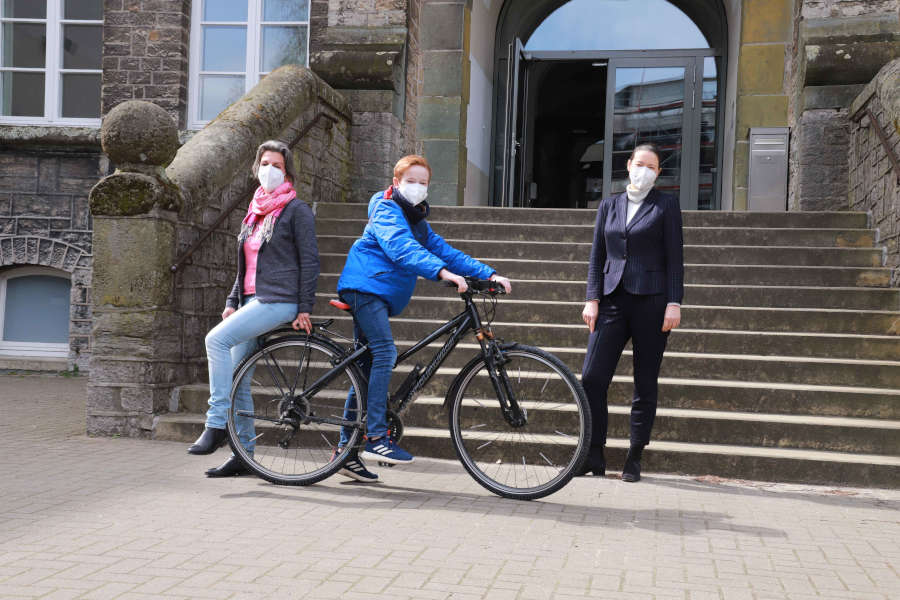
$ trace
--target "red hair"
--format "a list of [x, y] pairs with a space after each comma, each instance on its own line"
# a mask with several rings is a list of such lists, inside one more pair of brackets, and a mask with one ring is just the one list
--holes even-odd
[[428, 162], [423, 156], [417, 155], [408, 155], [401, 158], [395, 165], [393, 170], [393, 174], [398, 180], [402, 178], [403, 173], [412, 166], [422, 166], [428, 170], [430, 180], [432, 176], [432, 170]]

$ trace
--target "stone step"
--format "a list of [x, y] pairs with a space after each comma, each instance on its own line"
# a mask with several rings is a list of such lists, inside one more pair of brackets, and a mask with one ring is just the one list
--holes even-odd
[[[869, 267], [783, 266], [727, 265], [685, 264], [685, 281], [689, 284], [745, 285], [751, 282], [755, 285], [780, 286], [890, 287], [891, 268]], [[540, 280], [585, 281], [588, 268], [588, 261], [548, 261], [517, 259], [495, 259], [489, 259], [491, 266], [507, 277], [524, 280], [533, 279]], [[346, 261], [346, 254], [321, 253], [320, 258], [322, 273], [341, 273]]]
[[[853, 334], [900, 336], [900, 315], [891, 311], [865, 311], [834, 309], [711, 307], [686, 305], [682, 307], [682, 323], [685, 328], [710, 330]], [[414, 297], [401, 316], [391, 322], [427, 320], [437, 317], [447, 319], [462, 310], [462, 304], [453, 299]], [[575, 327], [575, 335], [583, 335], [583, 326], [580, 321], [581, 303], [572, 303], [574, 314], [567, 311], [566, 320], [558, 324], [547, 322], [529, 323], [529, 317], [517, 322], [513, 312], [497, 312], [497, 323], [520, 325], [527, 328], [527, 334], [538, 339], [551, 339], [539, 330], [554, 332], [559, 327], [558, 334], [565, 335], [565, 327]], [[320, 318], [331, 318], [344, 315], [343, 311], [329, 307], [317, 312]], [[413, 327], [416, 332], [412, 337], [428, 332], [421, 327]], [[319, 294], [328, 297], [334, 297], [330, 294]], [[508, 303], [511, 310], [515, 303]]]
[[[691, 245], [734, 246], [867, 247], [872, 247], [875, 242], [875, 231], [867, 229], [754, 228], [721, 227], [684, 227], [684, 244]], [[498, 223], [470, 222], [445, 222], [429, 220], [430, 224], [435, 232], [447, 239], [466, 240], [540, 241], [562, 243], [592, 243], [594, 223], [581, 225]], [[367, 219], [336, 219], [318, 218], [316, 222], [317, 235], [360, 236], [367, 223]]]
[[[731, 306], [773, 308], [812, 308], [887, 311], [897, 311], [900, 318], [900, 288], [821, 287], [779, 286], [781, 287], [695, 284], [685, 284], [683, 304], [698, 306]], [[523, 320], [538, 322], [561, 322], [555, 319], [568, 319], [567, 315], [572, 309], [579, 315], [585, 298], [586, 286], [585, 281], [513, 280], [512, 285], [513, 295], [499, 300], [499, 304], [519, 307], [531, 312]], [[420, 281], [415, 292], [418, 296], [450, 298], [454, 291], [442, 283]], [[323, 273], [319, 278], [319, 291], [324, 294], [336, 291], [340, 275], [333, 273]], [[562, 314], [553, 313], [553, 303], [582, 303], [581, 307], [564, 306]]]
[[[684, 249], [685, 264], [769, 265], [794, 266], [870, 267], [883, 267], [883, 251], [879, 248], [856, 248], [768, 246], [720, 246], [686, 245]], [[590, 255], [591, 243], [517, 242], [490, 240], [461, 240], [447, 239], [448, 243], [471, 256], [483, 257], [486, 262], [496, 259], [514, 259], [568, 261], [586, 261]], [[318, 234], [319, 252], [331, 254], [346, 254], [359, 235], [338, 236]]]
[[[645, 475], [655, 472], [671, 472], [696, 475], [708, 475], [770, 481], [895, 488], [900, 486], [900, 458], [887, 455], [791, 448], [653, 440], [646, 450], [642, 463], [642, 470]], [[456, 458], [446, 425], [439, 427], [406, 427], [402, 445], [415, 455], [451, 459]], [[190, 443], [202, 432], [204, 419], [203, 414], [166, 414], [155, 419], [153, 439]], [[623, 437], [611, 437], [607, 442], [608, 471], [612, 473], [621, 468], [628, 442]], [[732, 426], [738, 429], [752, 430], [759, 422], [750, 421]], [[838, 435], [857, 428], [834, 426], [842, 431], [828, 429]], [[671, 414], [659, 420], [675, 420], [675, 415]], [[713, 417], [704, 422], [708, 425], [714, 421]], [[381, 467], [370, 465], [376, 471]]]
[[[671, 408], [772, 414], [847, 417], [900, 420], [900, 390], [890, 390], [842, 386], [827, 386], [792, 383], [774, 383], [661, 377], [659, 381], [660, 406]], [[173, 412], [206, 413], [209, 395], [208, 384], [199, 383], [180, 387], [177, 397], [169, 408]], [[630, 406], [633, 390], [632, 377], [617, 374], [613, 379], [608, 396], [610, 405]], [[436, 398], [447, 394], [446, 390], [435, 393]]]
[[[868, 225], [868, 215], [862, 212], [780, 212], [776, 213], [709, 211], [683, 211], [683, 222], [685, 227], [799, 228], [865, 229]], [[596, 209], [515, 209], [505, 208], [432, 206], [429, 222], [461, 221], [487, 223], [499, 223], [593, 225], [596, 218]], [[317, 218], [328, 219], [367, 219], [367, 204], [316, 203], [315, 207]]]
[[[667, 351], [661, 367], [661, 376], [688, 379], [705, 379], [759, 383], [816, 385], [850, 387], [863, 387], [885, 391], [900, 389], [900, 361], [823, 358], [816, 357]], [[431, 395], [443, 395], [460, 368], [477, 354], [477, 346], [466, 339], [448, 358], [429, 384], [434, 390]], [[580, 373], [584, 362], [585, 348], [542, 347], [556, 355], [576, 374]], [[419, 354], [408, 359], [395, 370], [395, 388], [415, 363], [426, 364], [434, 354], [435, 349], [423, 349]], [[616, 374], [630, 376], [633, 372], [632, 355], [631, 350], [625, 350], [617, 367]], [[412, 345], [411, 341], [398, 340], [397, 347], [400, 352]], [[503, 330], [496, 328], [495, 333], [502, 338], [508, 339]]]
[[[847, 334], [807, 333], [704, 329], [684, 326], [675, 330], [670, 334], [667, 351], [776, 355], [884, 360], [900, 360], [900, 336]], [[569, 323], [563, 324], [558, 319], [555, 325], [538, 327], [514, 318], [508, 319], [507, 312], [498, 312], [503, 321], [495, 323], [493, 330], [502, 337], [540, 346], [584, 348], [588, 340], [588, 330], [580, 320], [580, 306], [572, 309]], [[392, 327], [398, 339], [420, 339], [443, 323], [434, 319], [424, 319], [410, 323], [416, 304], [410, 309], [406, 320], [392, 319]], [[316, 318], [334, 317], [333, 310], [324, 306], [328, 299], [320, 297], [317, 303]], [[348, 321], [336, 329], [349, 336], [351, 332]], [[684, 312], [686, 322], [690, 313], [690, 307], [685, 307]], [[428, 315], [428, 311], [423, 309], [422, 316]], [[448, 309], [446, 317], [452, 316]]]
[[[807, 415], [782, 415], [668, 408], [659, 408], [653, 428], [654, 440], [712, 444], [730, 444], [748, 446], [821, 450], [887, 455], [900, 455], [900, 421], [895, 420], [813, 416]], [[441, 429], [448, 426], [448, 416], [443, 397], [420, 396], [408, 409], [403, 418], [404, 427]], [[552, 434], [571, 412], [561, 411], [550, 403], [537, 403], [528, 409], [532, 421], [528, 429], [529, 433]], [[609, 408], [609, 438], [629, 438], [629, 406], [614, 405]], [[484, 417], [484, 425], [490, 430], [507, 429], [498, 409], [497, 414]]]

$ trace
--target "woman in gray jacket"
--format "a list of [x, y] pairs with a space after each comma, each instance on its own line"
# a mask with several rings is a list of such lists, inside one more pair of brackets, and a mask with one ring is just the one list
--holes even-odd
[[[319, 262], [313, 214], [309, 206], [297, 198], [293, 185], [295, 175], [290, 149], [280, 141], [268, 141], [259, 146], [252, 169], [260, 184], [255, 192], [238, 237], [238, 274], [222, 315], [222, 321], [206, 335], [206, 342], [210, 387], [209, 407], [204, 432], [188, 450], [190, 454], [204, 455], [212, 453], [227, 442], [226, 427], [234, 367], [253, 350], [258, 336], [289, 321], [295, 330], [311, 331], [310, 313], [313, 307], [319, 270]], [[233, 454], [223, 465], [205, 472], [210, 478], [249, 474], [249, 469]], [[255, 434], [252, 423], [238, 426], [238, 435], [245, 448], [252, 453]], [[237, 406], [252, 411], [252, 400], [248, 389], [241, 388], [236, 399]]]

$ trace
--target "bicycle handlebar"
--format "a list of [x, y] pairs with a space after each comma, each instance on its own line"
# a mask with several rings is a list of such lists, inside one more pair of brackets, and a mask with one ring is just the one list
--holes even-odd
[[[464, 293], [473, 294], [479, 294], [495, 296], [506, 293], [504, 288], [499, 283], [489, 280], [485, 280], [466, 276], [465, 279], [469, 289]], [[456, 284], [450, 281], [445, 281], [444, 284], [447, 287], [457, 288]]]

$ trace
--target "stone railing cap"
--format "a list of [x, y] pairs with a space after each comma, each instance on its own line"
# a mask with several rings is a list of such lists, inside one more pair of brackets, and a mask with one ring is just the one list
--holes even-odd
[[177, 126], [169, 114], [161, 107], [150, 102], [138, 100], [130, 100], [122, 103], [113, 108], [102, 121], [100, 136], [103, 149], [113, 162], [127, 170], [127, 164], [155, 166], [165, 166], [173, 159], [179, 147]]

